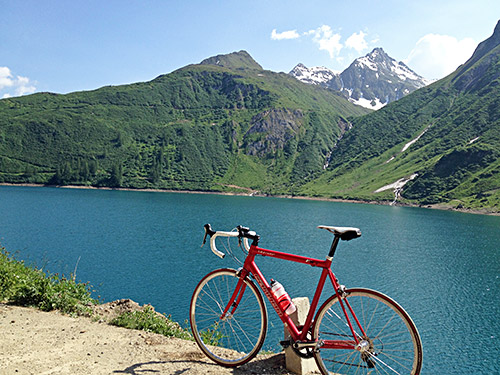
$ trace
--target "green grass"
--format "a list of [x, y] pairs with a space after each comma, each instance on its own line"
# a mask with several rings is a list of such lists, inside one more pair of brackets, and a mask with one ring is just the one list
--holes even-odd
[[220, 345], [220, 341], [224, 338], [224, 336], [220, 330], [219, 323], [217, 323], [219, 322], [215, 323], [210, 327], [205, 330], [200, 332], [201, 338], [205, 344], [214, 346], [218, 346]]
[[72, 277], [68, 279], [63, 276], [48, 273], [41, 269], [27, 265], [22, 261], [16, 260], [13, 255], [8, 252], [2, 247], [0, 247], [0, 300], [14, 305], [35, 307], [44, 311], [59, 310], [65, 313], [80, 315], [90, 315], [92, 310], [90, 306], [98, 302], [91, 297], [90, 289], [88, 284], [78, 283]]
[[170, 317], [165, 316], [154, 311], [153, 307], [147, 306], [142, 310], [124, 313], [111, 321], [110, 324], [121, 327], [157, 333], [169, 337], [175, 337], [187, 340], [193, 340], [192, 336], [190, 332], [187, 328], [183, 328], [177, 323], [171, 320]]

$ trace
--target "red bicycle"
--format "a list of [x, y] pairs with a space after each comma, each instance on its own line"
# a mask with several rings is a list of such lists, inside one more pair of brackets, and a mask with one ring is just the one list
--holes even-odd
[[[239, 226], [233, 231], [213, 231], [210, 224], [206, 224], [203, 245], [209, 235], [211, 250], [222, 259], [226, 255], [217, 249], [215, 241], [217, 237], [237, 237], [246, 255], [243, 265], [240, 269], [218, 269], [207, 274], [195, 288], [190, 305], [190, 323], [195, 340], [203, 352], [216, 363], [228, 367], [239, 366], [249, 361], [258, 354], [264, 342], [267, 330], [267, 310], [262, 296], [253, 280], [257, 283], [290, 333], [291, 339], [280, 343], [284, 346], [291, 346], [298, 355], [305, 358], [314, 357], [322, 374], [419, 374], [422, 366], [422, 344], [417, 328], [408, 314], [398, 303], [380, 292], [363, 288], [348, 289], [341, 285], [330, 268], [339, 240], [351, 240], [361, 236], [360, 230], [355, 228], [319, 226], [335, 235], [326, 260], [322, 260], [266, 249], [259, 247], [260, 236], [247, 228]], [[305, 264], [323, 269], [304, 326], [296, 326], [280, 302], [255, 262], [257, 255]], [[332, 282], [335, 293], [322, 304], [315, 314], [327, 278]], [[249, 247], [248, 240], [253, 241]]]

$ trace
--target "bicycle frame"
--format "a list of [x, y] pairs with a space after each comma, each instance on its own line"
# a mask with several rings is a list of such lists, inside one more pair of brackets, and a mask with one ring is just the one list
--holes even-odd
[[[236, 288], [222, 314], [221, 320], [228, 314], [233, 314], [237, 308], [244, 293], [246, 287], [243, 281], [248, 275], [252, 275], [288, 330], [294, 342], [298, 342], [314, 344], [309, 346], [315, 346], [319, 344], [307, 339], [307, 335], [313, 323], [313, 318], [319, 302], [327, 277], [331, 280], [334, 289], [352, 334], [353, 340], [322, 340], [320, 346], [325, 348], [340, 349], [354, 349], [359, 343], [358, 335], [349, 317], [348, 310], [353, 319], [362, 336], [366, 335], [359, 321], [342, 291], [337, 279], [331, 269], [332, 258], [328, 257], [324, 260], [316, 259], [283, 252], [261, 248], [252, 243], [242, 269], [240, 271], [240, 280], [237, 284]], [[282, 309], [273, 294], [270, 286], [255, 262], [255, 259], [257, 255], [285, 260], [293, 262], [305, 264], [323, 269], [304, 326], [300, 329]]]

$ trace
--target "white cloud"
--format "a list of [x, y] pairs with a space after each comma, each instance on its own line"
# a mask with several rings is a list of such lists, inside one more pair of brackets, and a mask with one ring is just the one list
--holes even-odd
[[16, 76], [17, 79], [15, 93], [16, 96], [20, 96], [33, 93], [36, 91], [36, 87], [30, 82], [29, 78], [20, 76]]
[[271, 39], [275, 40], [294, 39], [299, 38], [299, 35], [296, 30], [292, 30], [286, 31], [279, 33], [277, 33], [276, 29], [273, 29], [271, 35]]
[[324, 50], [328, 52], [331, 58], [333, 58], [338, 55], [343, 47], [341, 43], [340, 44], [341, 34], [333, 32], [330, 26], [326, 25], [323, 25], [316, 30], [312, 30], [307, 33], [309, 35], [313, 35], [313, 41], [319, 44], [319, 49]]
[[286, 31], [279, 33], [274, 28], [271, 33], [271, 39], [276, 40], [290, 39], [307, 38], [311, 38], [314, 43], [317, 44], [320, 50], [328, 52], [330, 58], [339, 61], [343, 60], [345, 58], [341, 54], [341, 50], [344, 48], [352, 49], [359, 53], [368, 48], [368, 43], [366, 40], [367, 34], [362, 31], [356, 32], [349, 36], [344, 44], [341, 42], [342, 36], [339, 32], [334, 32], [329, 25], [323, 25], [319, 27], [299, 34], [296, 30]]
[[453, 72], [460, 65], [472, 56], [477, 44], [472, 38], [467, 38], [459, 40], [452, 36], [435, 34], [427, 34], [418, 41], [404, 62], [419, 74], [429, 79], [439, 79]]
[[365, 39], [366, 34], [364, 32], [360, 31], [359, 33], [354, 33], [346, 40], [345, 45], [348, 48], [354, 49], [355, 50], [359, 53], [368, 48], [368, 45]]
[[0, 67], [0, 90], [1, 90], [7, 87], [11, 87], [13, 85], [12, 76], [12, 75], [9, 68], [7, 67]]
[[11, 70], [7, 67], [0, 67], [0, 95], [4, 98], [8, 98], [14, 96], [19, 96], [33, 93], [37, 90], [35, 86], [28, 77], [18, 76], [13, 76]]

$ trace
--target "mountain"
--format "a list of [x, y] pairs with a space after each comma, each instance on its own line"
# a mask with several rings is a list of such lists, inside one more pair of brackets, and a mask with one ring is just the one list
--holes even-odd
[[67, 184], [138, 188], [157, 188], [219, 191], [251, 188], [271, 193], [289, 191], [291, 186], [300, 185], [322, 171], [329, 151], [348, 128], [351, 118], [369, 112], [350, 103], [337, 93], [319, 87], [303, 84], [287, 74], [265, 71], [245, 50], [225, 55], [218, 55], [158, 77], [151, 81], [62, 95], [45, 93], [0, 100], [0, 182]]
[[450, 75], [370, 114], [353, 120], [352, 127], [332, 151], [328, 169], [323, 175], [301, 188], [300, 194], [348, 198], [353, 197], [371, 200], [386, 200], [449, 207], [474, 209], [487, 207], [493, 211], [500, 212], [500, 21], [492, 36], [479, 45], [471, 58]]
[[381, 48], [375, 48], [372, 52], [353, 61], [350, 66], [339, 74], [324, 67], [307, 68], [302, 64], [298, 64], [289, 74], [303, 82], [322, 86], [332, 90], [339, 91], [353, 103], [372, 109], [380, 109], [385, 105], [431, 83], [413, 71], [402, 62], [398, 62], [392, 58]]
[[[0, 100], [0, 182], [68, 184], [119, 187], [177, 189], [216, 191], [240, 191], [257, 190], [264, 194], [286, 194], [458, 208], [500, 212], [500, 22], [492, 36], [480, 44], [470, 59], [449, 76], [413, 92], [374, 111], [352, 104], [342, 93], [316, 84], [306, 84], [287, 74], [264, 70], [244, 51], [213, 57], [145, 82], [61, 95], [44, 93]], [[352, 63], [353, 69], [368, 69], [381, 76], [381, 71], [370, 70], [371, 60], [361, 58]], [[381, 58], [392, 74], [404, 69], [388, 62], [378, 49], [371, 59]], [[329, 81], [332, 86], [336, 82], [333, 76]]]

